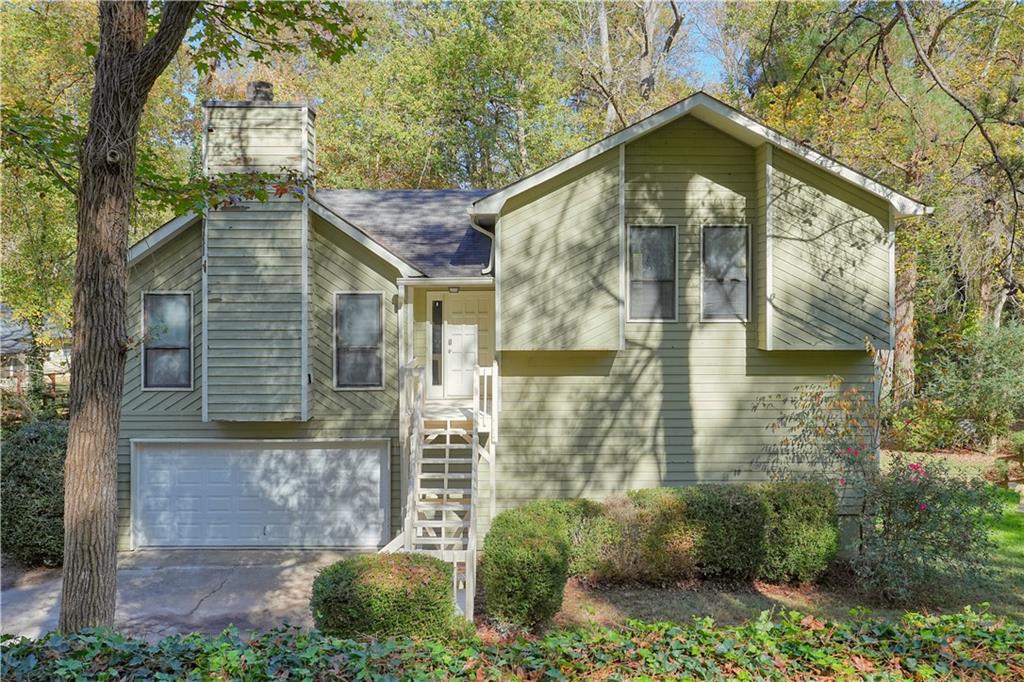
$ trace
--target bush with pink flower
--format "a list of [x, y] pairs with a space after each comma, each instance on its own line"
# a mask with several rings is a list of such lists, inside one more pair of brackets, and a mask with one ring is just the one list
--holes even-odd
[[903, 604], [919, 600], [928, 593], [932, 595], [943, 585], [962, 587], [965, 583], [985, 578], [989, 564], [991, 545], [988, 534], [987, 518], [999, 513], [999, 502], [994, 490], [985, 480], [953, 474], [943, 460], [916, 461], [897, 453], [886, 470], [871, 479], [865, 487], [866, 527], [861, 549], [852, 564], [863, 588], [880, 600], [888, 603]]

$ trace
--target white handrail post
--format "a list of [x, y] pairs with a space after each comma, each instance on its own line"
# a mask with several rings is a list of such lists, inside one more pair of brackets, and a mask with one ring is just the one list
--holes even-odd
[[483, 373], [478, 364], [474, 368], [473, 402], [473, 414], [470, 465], [470, 506], [467, 533], [467, 539], [465, 559], [465, 608], [464, 615], [469, 622], [473, 622], [475, 583], [477, 504], [478, 490], [478, 462], [480, 442], [479, 435], [479, 425], [481, 417], [481, 405], [480, 386]]

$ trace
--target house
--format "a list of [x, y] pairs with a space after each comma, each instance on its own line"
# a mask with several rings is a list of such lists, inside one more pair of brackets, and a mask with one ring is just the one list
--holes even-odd
[[[17, 396], [23, 396], [30, 379], [29, 357], [35, 342], [32, 332], [27, 323], [15, 319], [13, 310], [5, 304], [0, 304], [0, 388]], [[44, 328], [47, 338], [43, 343], [47, 346], [42, 351], [42, 374], [48, 382], [50, 397], [56, 397], [58, 377], [66, 384], [70, 370], [71, 335], [69, 330], [51, 322], [47, 321]]]
[[[372, 191], [318, 188], [301, 196], [247, 202], [173, 220], [130, 248], [130, 318], [141, 340], [128, 356], [119, 455], [119, 492], [123, 548], [332, 546], [430, 551], [457, 562], [471, 586], [476, 539], [495, 512], [541, 497], [601, 497], [633, 488], [761, 478], [755, 462], [771, 439], [770, 416], [750, 409], [758, 397], [838, 374], [851, 384], [872, 385], [873, 367], [864, 343], [887, 349], [893, 344], [894, 220], [927, 213], [927, 206], [775, 132], [704, 93], [697, 93], [528, 177], [496, 191], [442, 190]], [[203, 161], [206, 173], [292, 168], [307, 174], [315, 168], [315, 113], [306, 103], [276, 103], [263, 92], [248, 102], [207, 102]]]

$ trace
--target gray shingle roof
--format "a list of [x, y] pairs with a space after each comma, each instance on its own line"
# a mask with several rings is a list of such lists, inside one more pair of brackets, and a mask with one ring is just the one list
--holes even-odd
[[472, 202], [488, 194], [486, 190], [360, 190], [319, 189], [312, 196], [331, 211], [361, 230], [387, 250], [415, 267], [429, 277], [449, 277], [478, 276], [488, 263], [490, 251], [490, 239], [471, 227], [468, 209]]

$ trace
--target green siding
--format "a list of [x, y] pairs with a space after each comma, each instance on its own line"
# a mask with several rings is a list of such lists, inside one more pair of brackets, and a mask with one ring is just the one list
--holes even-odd
[[205, 157], [207, 172], [211, 174], [233, 172], [258, 172], [279, 173], [282, 166], [301, 170], [304, 161], [308, 162], [315, 153], [309, 134], [313, 124], [303, 105], [283, 106], [262, 106], [258, 105], [240, 106], [215, 105], [207, 107], [208, 129], [206, 136]]
[[499, 313], [500, 317], [499, 350], [581, 350], [618, 348], [621, 298], [619, 269], [621, 240], [618, 212], [618, 153], [614, 149], [515, 199], [504, 211], [498, 232], [500, 255]]
[[768, 338], [768, 268], [763, 265], [767, 262], [767, 201], [768, 165], [772, 147], [766, 143], [755, 150], [755, 205], [756, 217], [754, 225], [752, 251], [754, 268], [751, 306], [757, 330], [758, 348], [769, 349]]
[[[427, 300], [428, 294], [448, 291], [448, 287], [416, 287], [411, 290], [410, 298], [413, 309], [413, 364], [425, 367], [429, 357], [427, 341], [427, 329], [428, 315]], [[478, 347], [478, 362], [483, 366], [489, 365], [493, 359], [490, 348]], [[461, 287], [461, 291], [480, 291], [491, 290], [491, 287], [481, 286], [473, 286], [471, 287]]]
[[[626, 146], [626, 222], [679, 224], [679, 322], [626, 323], [626, 348], [617, 352], [502, 352], [502, 407], [497, 461], [499, 511], [541, 497], [602, 497], [641, 487], [763, 479], [764, 448], [776, 439], [767, 427], [775, 415], [752, 409], [758, 397], [793, 391], [800, 384], [824, 381], [834, 373], [868, 390], [874, 375], [867, 353], [850, 351], [765, 352], [758, 349], [759, 308], [753, 305], [749, 323], [701, 323], [699, 307], [699, 225], [740, 223], [751, 225], [754, 247], [762, 236], [763, 197], [759, 195], [756, 151], [697, 119], [683, 118]], [[760, 269], [754, 262], [750, 273], [756, 290]]]
[[772, 157], [770, 209], [771, 213], [772, 292], [769, 303], [772, 307], [772, 349], [779, 350], [846, 348], [863, 348], [865, 337], [880, 349], [889, 347], [889, 241], [889, 209], [886, 202], [846, 183], [788, 153], [775, 149]]
[[[398, 434], [397, 345], [396, 270], [319, 218], [312, 217], [311, 328], [314, 417], [306, 422], [202, 422], [200, 397], [202, 238], [198, 223], [131, 268], [129, 284], [132, 323], [139, 323], [141, 291], [162, 288], [194, 291], [196, 304], [194, 335], [196, 390], [154, 393], [140, 391], [139, 350], [134, 348], [128, 355], [118, 457], [118, 493], [121, 522], [119, 544], [123, 550], [129, 545], [130, 473], [130, 440], [134, 438], [233, 438], [272, 439], [359, 438], [391, 440], [390, 486], [392, 528], [399, 527], [402, 489]], [[382, 291], [385, 295], [385, 389], [373, 391], [337, 391], [333, 389], [332, 332], [333, 293], [348, 290]], [[247, 386], [237, 390], [248, 392], [249, 374], [239, 374], [236, 378]]]
[[206, 217], [207, 277], [208, 314], [207, 319], [207, 403], [209, 419], [231, 421], [290, 421], [308, 418], [306, 370], [303, 360], [304, 295], [303, 286], [307, 228], [304, 204], [289, 197], [265, 202], [247, 202], [242, 206], [210, 211]]

